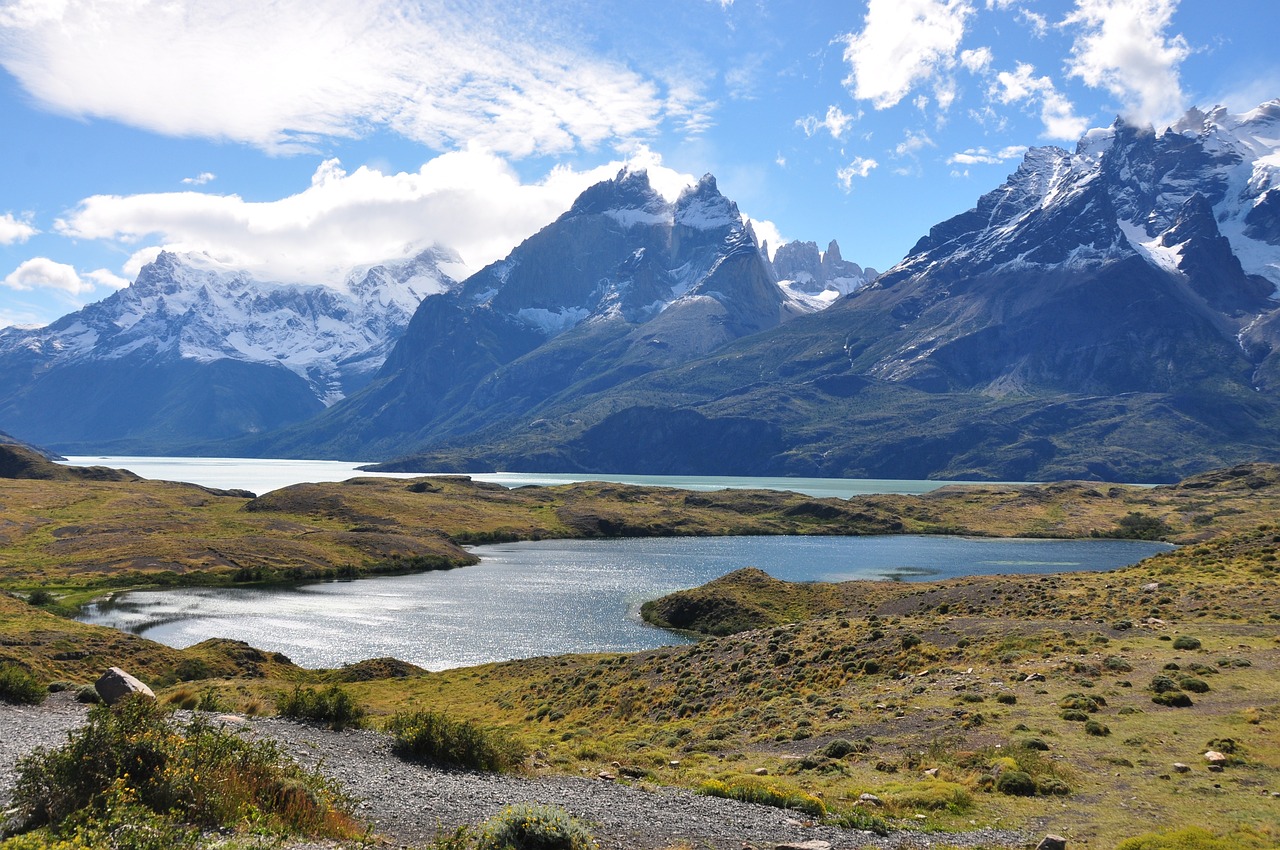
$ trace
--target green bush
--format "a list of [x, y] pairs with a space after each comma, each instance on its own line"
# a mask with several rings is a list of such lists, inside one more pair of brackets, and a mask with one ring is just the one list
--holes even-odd
[[0, 701], [15, 704], [39, 705], [47, 698], [48, 690], [37, 678], [25, 670], [15, 665], [0, 665]]
[[840, 759], [851, 753], [860, 753], [868, 751], [867, 744], [856, 744], [845, 739], [836, 738], [817, 750], [817, 754], [832, 759]]
[[1037, 783], [1037, 791], [1040, 795], [1047, 796], [1065, 796], [1069, 795], [1071, 790], [1069, 785], [1060, 779], [1050, 777], [1041, 778]]
[[1087, 734], [1101, 737], [1111, 735], [1111, 730], [1106, 725], [1096, 720], [1089, 720], [1084, 724], [1084, 729]]
[[996, 779], [995, 784], [996, 790], [1007, 795], [1018, 796], [1034, 796], [1037, 789], [1036, 783], [1029, 774], [1019, 770], [1003, 770]]
[[1182, 689], [1194, 693], [1205, 693], [1210, 690], [1210, 686], [1202, 679], [1191, 676], [1184, 676], [1179, 679], [1179, 683]]
[[515, 769], [522, 764], [527, 754], [523, 745], [517, 740], [501, 730], [484, 728], [468, 720], [458, 720], [441, 712], [421, 710], [414, 712], [401, 712], [396, 714], [387, 725], [387, 730], [396, 740], [395, 750], [403, 757], [427, 760], [480, 770], [498, 772]]
[[1156, 693], [1152, 698], [1152, 702], [1156, 704], [1168, 707], [1190, 707], [1194, 704], [1189, 695], [1182, 691], [1167, 691]]
[[43, 589], [38, 589], [33, 591], [28, 595], [27, 600], [28, 604], [39, 607], [49, 605], [56, 602], [56, 598], [50, 591]]
[[365, 711], [348, 693], [335, 684], [324, 690], [297, 687], [290, 693], [279, 693], [276, 698], [278, 715], [294, 720], [322, 723], [335, 730], [341, 730], [348, 727], [359, 728], [363, 723]]
[[524, 803], [510, 806], [483, 825], [476, 850], [594, 850], [599, 846], [584, 824], [557, 807]]
[[1183, 635], [1176, 638], [1173, 642], [1173, 648], [1179, 650], [1195, 650], [1200, 649], [1202, 645], [1200, 639], [1189, 636]]
[[173, 724], [163, 708], [151, 699], [131, 698], [114, 707], [96, 706], [90, 710], [86, 724], [70, 733], [67, 744], [56, 750], [39, 749], [20, 760], [13, 795], [17, 825], [48, 826], [48, 833], [63, 838], [108, 827], [121, 817], [129, 822], [119, 827], [132, 835], [131, 843], [117, 843], [118, 831], [113, 828], [112, 842], [88, 846], [159, 848], [181, 846], [186, 827], [236, 828], [250, 822], [263, 831], [350, 839], [359, 833], [344, 801], [319, 774], [306, 772], [285, 757], [274, 742], [251, 742], [199, 718], [184, 726]]

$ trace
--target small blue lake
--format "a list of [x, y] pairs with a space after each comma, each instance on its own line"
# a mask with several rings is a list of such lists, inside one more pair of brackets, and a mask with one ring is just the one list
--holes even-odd
[[882, 536], [874, 537], [722, 537], [529, 542], [476, 547], [481, 564], [450, 571], [266, 589], [188, 589], [129, 593], [86, 609], [83, 620], [134, 632], [180, 648], [213, 637], [241, 639], [262, 649], [282, 652], [304, 667], [332, 667], [373, 657], [392, 656], [435, 670], [524, 657], [598, 651], [630, 651], [686, 642], [683, 637], [645, 625], [636, 615], [640, 603], [672, 591], [696, 586], [740, 567], [756, 566], [778, 578], [795, 581], [836, 581], [856, 579], [930, 580], [968, 575], [1105, 570], [1131, 564], [1171, 546], [1141, 541], [988, 539], [932, 536]]

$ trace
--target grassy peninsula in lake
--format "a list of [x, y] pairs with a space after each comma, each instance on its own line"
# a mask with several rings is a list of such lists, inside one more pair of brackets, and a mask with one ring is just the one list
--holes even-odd
[[[1075, 847], [1109, 848], [1137, 834], [1203, 826], [1227, 847], [1275, 847], [1280, 836], [1280, 610], [1276, 581], [1280, 523], [1280, 467], [1250, 464], [1151, 489], [1090, 483], [945, 488], [923, 496], [876, 496], [843, 501], [761, 491], [703, 493], [598, 483], [509, 490], [456, 477], [295, 486], [257, 497], [94, 470], [72, 471], [9, 453], [0, 495], [0, 615], [0, 664], [17, 665], [43, 681], [91, 682], [107, 665], [122, 665], [157, 688], [163, 702], [194, 706], [202, 697], [239, 712], [269, 712], [281, 690], [337, 685], [377, 723], [406, 708], [428, 708], [502, 732], [532, 754], [523, 769], [540, 773], [609, 772], [630, 783], [681, 784], [714, 794], [760, 796], [770, 789], [835, 822], [932, 830], [943, 845], [946, 831], [989, 825], [1064, 833]], [[961, 533], [1013, 536], [1145, 536], [1182, 544], [1179, 549], [1111, 573], [979, 577], [922, 583], [789, 584], [748, 569], [651, 603], [649, 620], [709, 636], [690, 646], [637, 653], [540, 658], [430, 674], [386, 658], [319, 672], [234, 641], [208, 641], [183, 651], [58, 616], [56, 610], [119, 587], [306, 579], [467, 565], [466, 542], [539, 538], [744, 533], [759, 534]]]

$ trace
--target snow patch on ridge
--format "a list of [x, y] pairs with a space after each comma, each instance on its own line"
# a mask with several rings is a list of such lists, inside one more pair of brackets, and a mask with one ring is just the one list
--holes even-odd
[[553, 311], [543, 308], [530, 308], [526, 307], [519, 310], [516, 315], [522, 321], [537, 328], [550, 337], [563, 332], [577, 325], [587, 318], [590, 314], [589, 309], [578, 307], [566, 307]]
[[1183, 244], [1166, 247], [1160, 244], [1160, 237], [1149, 238], [1143, 228], [1131, 222], [1118, 221], [1120, 228], [1130, 245], [1152, 265], [1169, 273], [1178, 273]]

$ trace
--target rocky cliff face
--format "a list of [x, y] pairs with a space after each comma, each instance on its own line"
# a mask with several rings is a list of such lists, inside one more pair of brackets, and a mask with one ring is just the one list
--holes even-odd
[[710, 174], [670, 202], [653, 190], [644, 171], [624, 172], [585, 191], [560, 218], [463, 283], [458, 293], [424, 302], [372, 387], [307, 425], [254, 446], [254, 452], [317, 451], [338, 455], [360, 449], [383, 453], [408, 445], [454, 440], [507, 427], [527, 428], [540, 407], [587, 392], [598, 392], [644, 373], [681, 364], [749, 335], [765, 331], [813, 309], [781, 289], [736, 205], [722, 195]]
[[836, 241], [832, 239], [825, 252], [820, 252], [815, 242], [792, 241], [779, 247], [773, 257], [772, 264], [775, 274], [784, 290], [802, 302], [821, 310], [838, 299], [875, 280], [879, 273], [873, 268], [863, 268], [857, 264], [843, 259]]

